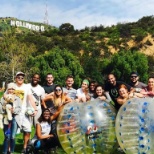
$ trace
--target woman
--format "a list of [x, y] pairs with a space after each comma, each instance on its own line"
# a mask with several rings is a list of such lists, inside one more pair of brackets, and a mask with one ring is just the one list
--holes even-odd
[[21, 110], [21, 101], [19, 97], [18, 97], [14, 94], [15, 90], [15, 85], [14, 83], [10, 83], [9, 85], [8, 83], [7, 89], [5, 93], [5, 99], [2, 96], [1, 102], [1, 106], [0, 108], [2, 108], [4, 112], [4, 116], [6, 116], [6, 104], [9, 102], [5, 101], [7, 100], [7, 96], [9, 96], [9, 100], [11, 97], [12, 103], [11, 101], [12, 105], [12, 109], [11, 107], [10, 110], [12, 114], [12, 118], [11, 119], [13, 120], [8, 120], [8, 122], [6, 118], [5, 117], [4, 124], [4, 129], [3, 127], [4, 134], [4, 138], [5, 136], [3, 143], [3, 154], [7, 154], [8, 149], [10, 149], [10, 154], [12, 154], [14, 153], [15, 145], [15, 136], [18, 128], [21, 124], [20, 123], [20, 119], [19, 121], [20, 117], [19, 114]]
[[140, 98], [144, 96], [140, 93], [136, 93], [134, 92], [130, 94], [130, 92], [129, 92], [127, 87], [125, 86], [127, 85], [121, 84], [118, 89], [119, 93], [119, 97], [117, 98], [117, 102], [121, 105], [123, 105], [129, 98], [140, 97]]
[[95, 98], [97, 98], [104, 101], [107, 99], [104, 92], [105, 92], [102, 86], [101, 85], [97, 85], [95, 89], [94, 99]]
[[141, 90], [140, 93], [144, 95], [144, 97], [152, 97], [153, 99], [154, 95], [154, 78], [152, 77], [151, 76], [148, 80], [148, 86]]
[[76, 96], [77, 97], [76, 101], [79, 102], [86, 102], [90, 100], [91, 98], [89, 92], [89, 81], [86, 79], [85, 78], [82, 82], [81, 88], [77, 89], [77, 93]]
[[[49, 108], [52, 114], [56, 116], [53, 118], [56, 118], [59, 114], [61, 110], [64, 105], [71, 102], [72, 101], [71, 98], [67, 97], [69, 96], [64, 95], [62, 87], [60, 85], [56, 85], [54, 89], [54, 92], [50, 95], [49, 95], [42, 100], [42, 104], [44, 108], [48, 108], [47, 107], [45, 102], [49, 100], [51, 100], [53, 102], [54, 106], [53, 108]], [[51, 117], [51, 120], [53, 120], [52, 118], [54, 117]]]
[[92, 99], [93, 98], [94, 98], [96, 86], [98, 85], [96, 81], [91, 81], [89, 85], [89, 93]]
[[36, 133], [33, 139], [33, 140], [37, 140], [34, 142], [35, 152], [37, 154], [39, 153], [37, 152], [41, 149], [43, 149], [45, 152], [47, 154], [50, 152], [50, 149], [55, 147], [59, 145], [58, 139], [56, 135], [57, 134], [52, 133], [52, 129], [51, 122], [50, 118], [51, 114], [49, 109], [44, 109], [42, 112], [42, 113], [36, 125]]

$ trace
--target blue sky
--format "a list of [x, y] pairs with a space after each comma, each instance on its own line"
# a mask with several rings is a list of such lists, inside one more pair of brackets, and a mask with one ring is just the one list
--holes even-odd
[[118, 23], [133, 22], [138, 20], [144, 16], [149, 16], [154, 14], [154, 0], [1, 0], [0, 9], [0, 17], [15, 17], [22, 20], [39, 22], [43, 23], [45, 15], [46, 3], [47, 1], [48, 18], [49, 24], [58, 27], [64, 23], [70, 23], [74, 25], [75, 29], [81, 29], [86, 27], [84, 26], [98, 26], [101, 24], [105, 26], [110, 26]]

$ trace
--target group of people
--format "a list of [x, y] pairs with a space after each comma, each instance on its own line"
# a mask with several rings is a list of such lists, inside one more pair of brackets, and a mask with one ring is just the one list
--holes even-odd
[[[28, 142], [30, 139], [32, 125], [35, 127], [36, 131], [34, 138], [36, 139], [35, 146], [36, 153], [38, 153], [38, 150], [46, 147], [46, 154], [51, 150], [49, 149], [59, 145], [58, 139], [56, 133], [55, 128], [57, 118], [65, 104], [73, 102], [79, 102], [83, 103], [88, 102], [92, 100], [99, 99], [103, 101], [113, 102], [113, 104], [117, 110], [131, 97], [154, 97], [154, 78], [150, 77], [148, 80], [148, 84], [145, 84], [139, 81], [139, 76], [137, 72], [132, 72], [130, 75], [130, 83], [126, 84], [127, 83], [121, 81], [117, 81], [115, 75], [111, 73], [107, 77], [107, 81], [104, 86], [100, 85], [95, 81], [89, 81], [88, 79], [84, 79], [81, 84], [81, 87], [77, 90], [73, 88], [74, 81], [74, 77], [72, 75], [68, 75], [65, 81], [66, 85], [63, 87], [54, 83], [54, 76], [50, 73], [46, 75], [46, 84], [42, 86], [39, 84], [40, 80], [40, 75], [36, 73], [32, 77], [30, 83], [26, 84], [24, 82], [25, 74], [22, 72], [17, 72], [14, 83], [9, 83], [5, 92], [0, 102], [0, 114], [6, 115], [6, 106], [8, 98], [11, 96], [12, 106], [9, 110], [11, 111], [12, 115], [12, 119], [7, 121], [4, 115], [3, 121], [4, 127], [3, 129], [5, 138], [3, 144], [3, 154], [7, 154], [8, 153], [13, 154], [15, 149], [15, 137], [18, 129], [22, 130], [23, 134], [23, 149], [21, 153], [25, 154]], [[30, 116], [27, 111], [29, 107], [33, 108], [33, 112]], [[52, 124], [55, 123], [55, 125]]]

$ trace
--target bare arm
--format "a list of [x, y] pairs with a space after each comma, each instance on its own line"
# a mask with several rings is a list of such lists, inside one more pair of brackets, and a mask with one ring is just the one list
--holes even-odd
[[53, 137], [53, 134], [46, 135], [42, 135], [41, 132], [41, 128], [40, 124], [36, 124], [36, 134], [39, 140], [40, 139], [44, 139], [48, 138]]
[[49, 100], [53, 101], [51, 100], [53, 100], [53, 95], [49, 95], [51, 96], [47, 96], [43, 99], [42, 100], [42, 104], [44, 108], [48, 108], [47, 107], [45, 102]]
[[117, 100], [118, 104], [123, 105], [128, 99], [129, 98], [124, 98], [118, 97]]

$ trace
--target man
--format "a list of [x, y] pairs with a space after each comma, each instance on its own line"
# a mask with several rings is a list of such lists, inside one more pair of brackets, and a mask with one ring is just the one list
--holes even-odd
[[21, 127], [23, 131], [23, 135], [24, 141], [23, 149], [21, 153], [24, 154], [26, 153], [26, 149], [28, 141], [30, 138], [31, 129], [31, 125], [29, 119], [26, 115], [26, 110], [28, 106], [29, 106], [33, 107], [35, 111], [34, 112], [34, 117], [37, 113], [37, 108], [35, 104], [34, 100], [32, 96], [32, 92], [31, 94], [29, 87], [24, 83], [24, 79], [25, 75], [23, 72], [18, 72], [16, 73], [15, 82], [16, 88], [15, 93], [18, 97], [19, 96], [22, 101], [21, 111], [20, 116]]
[[131, 80], [130, 85], [131, 86], [134, 88], [135, 92], [140, 92], [143, 88], [147, 87], [147, 85], [139, 81], [139, 76], [137, 72], [132, 72], [130, 75], [130, 82]]
[[67, 87], [63, 87], [63, 92], [69, 97], [73, 100], [76, 98], [76, 89], [73, 88], [74, 81], [74, 77], [72, 75], [68, 75], [66, 78], [65, 82], [66, 86]]
[[[46, 83], [43, 87], [45, 91], [46, 94], [48, 94], [54, 91], [54, 89], [56, 85], [53, 83], [54, 79], [53, 75], [50, 73], [49, 72], [46, 76]], [[55, 106], [52, 104], [54, 103], [50, 101], [46, 101], [46, 106], [49, 108]]]
[[28, 84], [28, 86], [30, 89], [32, 94], [35, 101], [35, 102], [37, 109], [37, 113], [35, 117], [30, 116], [32, 117], [30, 117], [32, 125], [34, 125], [35, 128], [38, 119], [41, 115], [42, 111], [41, 106], [41, 100], [44, 99], [45, 95], [45, 92], [43, 88], [39, 85], [40, 79], [40, 75], [36, 73], [36, 74], [33, 75], [31, 81], [32, 82]]
[[117, 99], [119, 95], [118, 89], [121, 84], [127, 85], [126, 86], [130, 92], [130, 95], [133, 95], [133, 88], [127, 84], [121, 81], [116, 81], [116, 79], [115, 75], [111, 73], [112, 74], [109, 74], [107, 78], [108, 80], [108, 81], [105, 85], [105, 90], [107, 93], [108, 91], [111, 98], [115, 104], [115, 107], [118, 111], [121, 105], [117, 103]]

